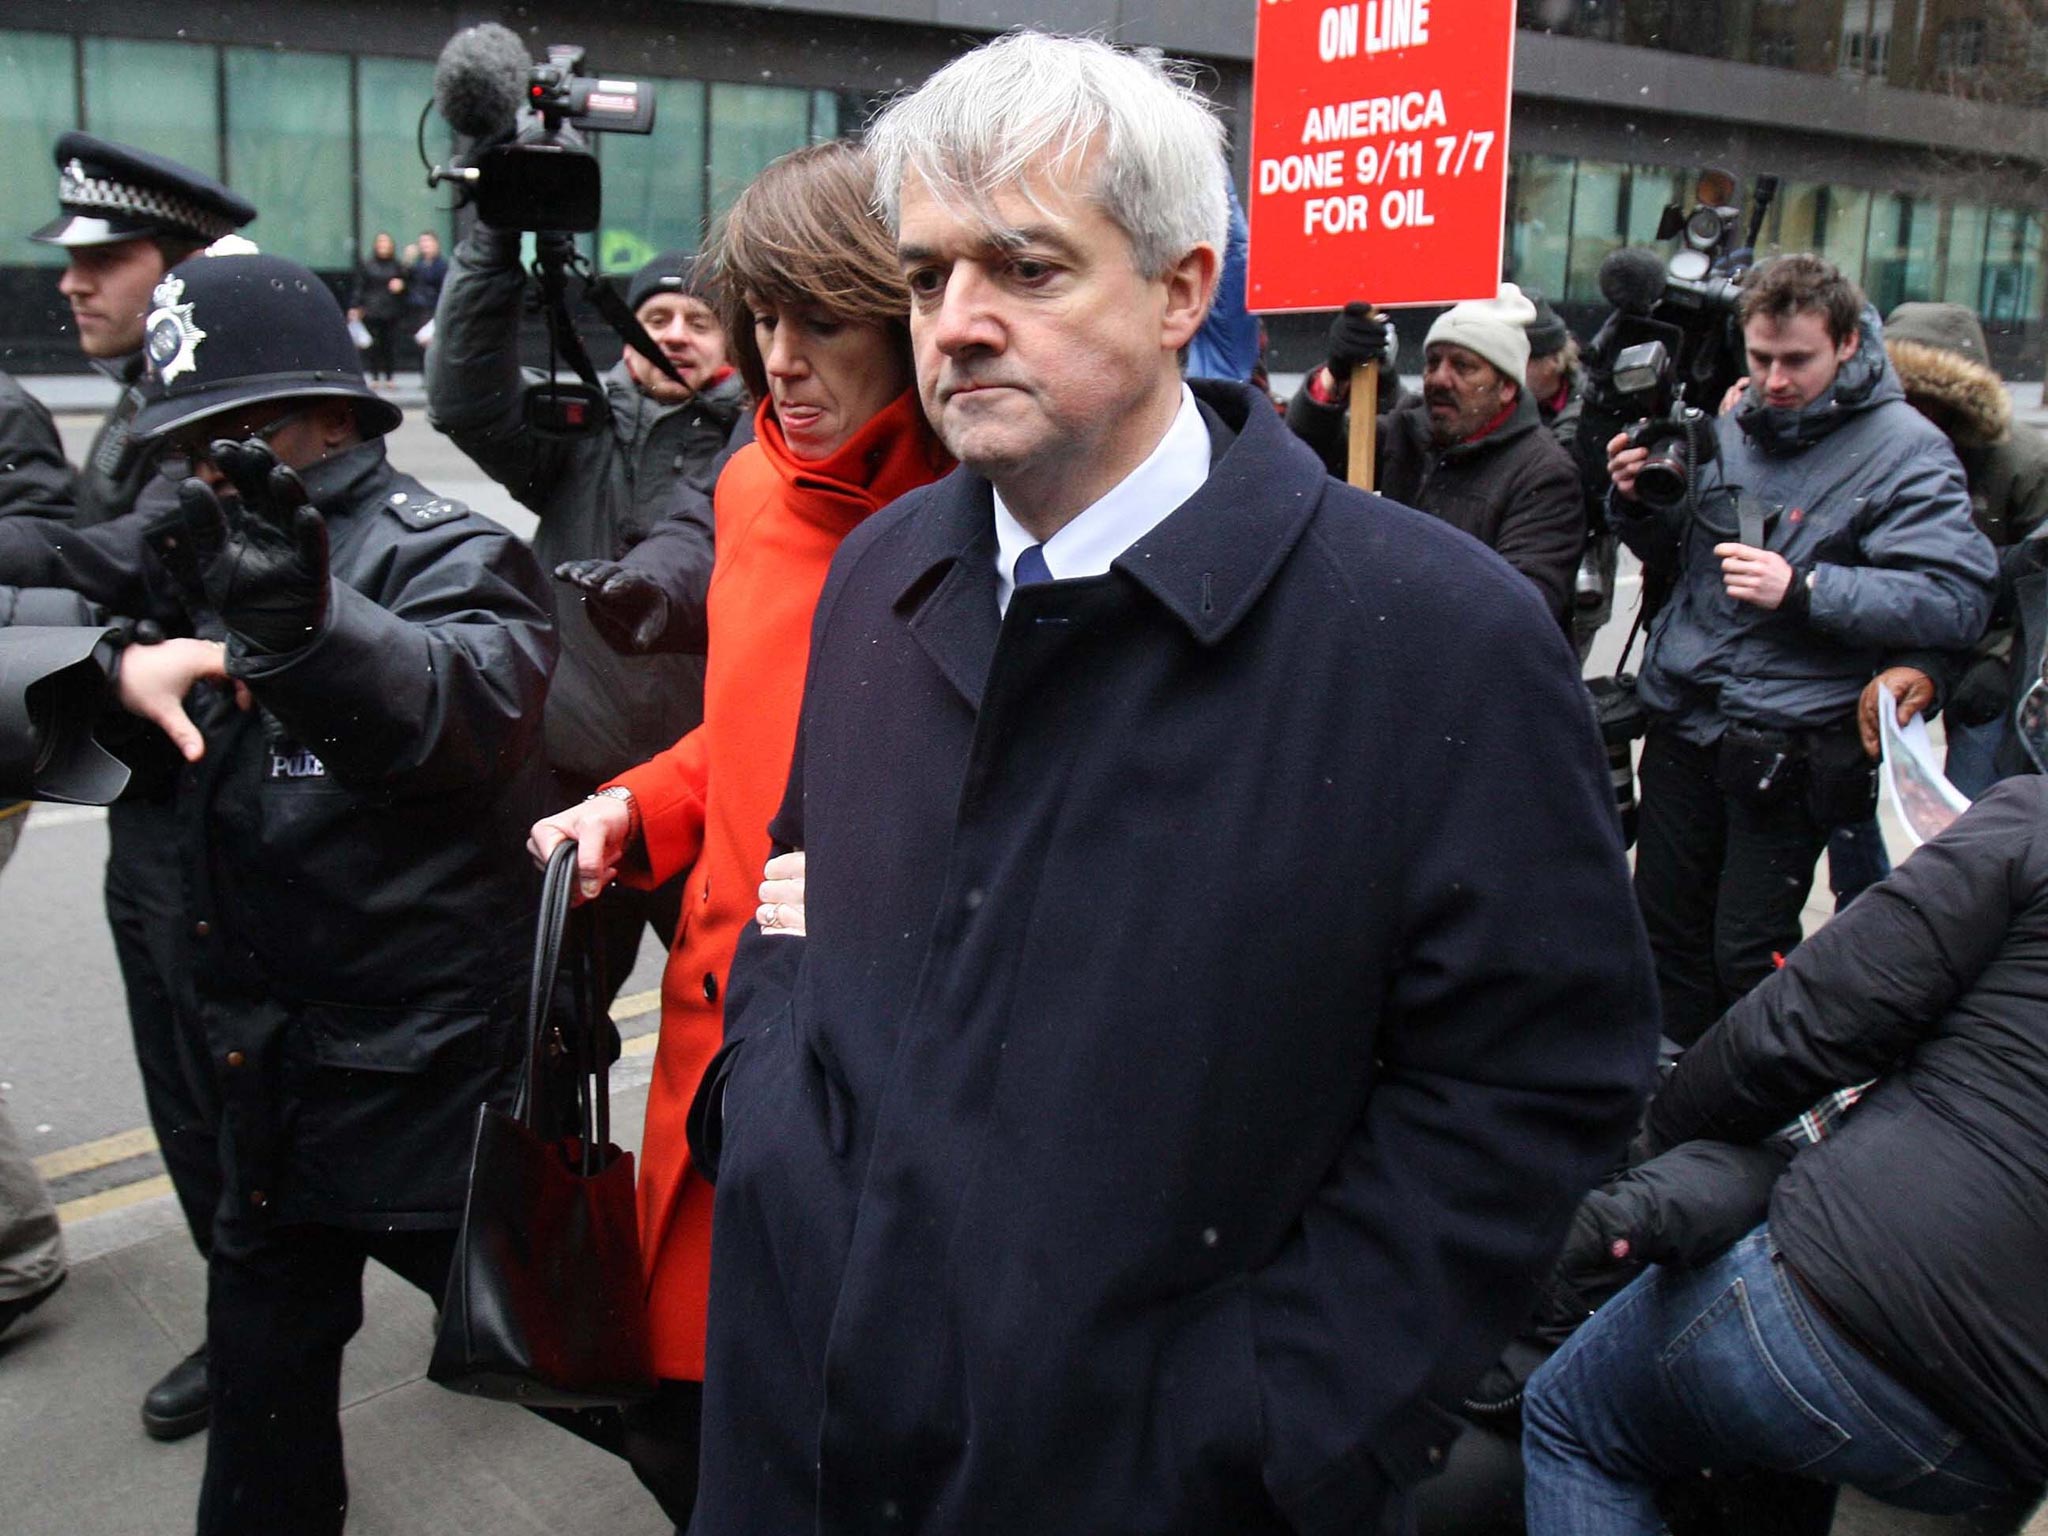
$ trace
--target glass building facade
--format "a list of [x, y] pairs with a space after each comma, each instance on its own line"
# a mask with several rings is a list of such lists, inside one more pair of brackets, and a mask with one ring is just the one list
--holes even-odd
[[[434, 67], [431, 59], [0, 30], [0, 72], [18, 86], [0, 99], [0, 184], [16, 187], [35, 224], [55, 212], [51, 142], [66, 129], [81, 128], [164, 154], [224, 179], [261, 210], [249, 233], [262, 248], [327, 272], [348, 272], [379, 231], [390, 231], [401, 248], [429, 229], [448, 242], [454, 234], [450, 192], [427, 186], [422, 158], [444, 162], [453, 147], [450, 132], [429, 104]], [[602, 270], [631, 270], [663, 249], [699, 243], [710, 221], [763, 166], [785, 151], [840, 132], [842, 99], [834, 90], [655, 77], [656, 132], [650, 136], [591, 134], [605, 176], [604, 222], [590, 246]], [[10, 265], [62, 265], [62, 251], [25, 242], [6, 253]]]

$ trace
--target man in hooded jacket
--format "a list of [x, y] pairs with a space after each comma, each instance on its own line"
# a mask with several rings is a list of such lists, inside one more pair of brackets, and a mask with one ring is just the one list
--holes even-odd
[[[1957, 303], [1909, 302], [1896, 307], [1885, 321], [1885, 349], [1910, 403], [1945, 433], [1963, 466], [1975, 524], [2000, 551], [2001, 577], [1992, 622], [1973, 650], [1945, 710], [1948, 776], [1965, 794], [1979, 796], [2000, 778], [2032, 769], [2010, 729], [2010, 708], [2017, 678], [2022, 692], [2033, 669], [2016, 658], [2019, 622], [2016, 588], [2030, 567], [2039, 565], [2038, 551], [2021, 548], [2048, 519], [2048, 436], [2013, 419], [2011, 399], [1993, 366], [1982, 327], [1973, 311]], [[2039, 654], [2039, 636], [2018, 655]]]
[[1989, 541], [1973, 526], [1961, 467], [1943, 434], [1910, 406], [1884, 356], [1879, 319], [1856, 286], [1822, 258], [1795, 254], [1753, 269], [1739, 304], [1751, 381], [1741, 404], [1715, 420], [1717, 455], [1698, 469], [1697, 507], [1654, 508], [1635, 498], [1635, 477], [1647, 454], [1617, 435], [1609, 444], [1610, 524], [1650, 569], [1668, 573], [1675, 586], [1652, 626], [1638, 689], [1651, 721], [1640, 766], [1642, 811], [1635, 887], [1656, 960], [1667, 1036], [1687, 1045], [1795, 946], [1816, 860], [1831, 828], [1860, 821], [1875, 807], [1875, 773], [1858, 731], [1857, 700], [1875, 675], [1911, 688], [1914, 709], [1933, 701], [1925, 673], [1893, 665], [1917, 651], [1962, 649], [1976, 642], [1988, 618], [1996, 561]]

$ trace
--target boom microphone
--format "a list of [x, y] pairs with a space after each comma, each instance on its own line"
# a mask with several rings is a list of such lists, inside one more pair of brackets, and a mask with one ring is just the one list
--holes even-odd
[[525, 98], [525, 84], [531, 65], [526, 47], [515, 33], [498, 23], [484, 23], [456, 32], [445, 45], [436, 64], [433, 86], [434, 103], [444, 119], [460, 136], [489, 141], [512, 131]]
[[1613, 251], [1602, 260], [1597, 273], [1598, 286], [1605, 299], [1618, 310], [1634, 315], [1649, 315], [1664, 295], [1666, 284], [1665, 262], [1656, 252], [1645, 247], [1625, 246]]

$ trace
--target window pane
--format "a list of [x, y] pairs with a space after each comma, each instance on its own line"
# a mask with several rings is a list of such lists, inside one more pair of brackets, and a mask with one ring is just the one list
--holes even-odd
[[1685, 174], [1666, 167], [1632, 166], [1625, 243], [1641, 245], [1657, 244], [1657, 233], [1665, 207], [1676, 204], [1683, 207], [1689, 197]]
[[813, 142], [820, 142], [838, 137], [840, 133], [839, 101], [837, 95], [830, 91], [819, 90], [812, 93], [811, 123], [811, 138]]
[[88, 37], [82, 40], [85, 99], [84, 127], [101, 136], [145, 148], [212, 176], [219, 176], [219, 125], [216, 53], [209, 47]]
[[[56, 177], [52, 155], [53, 140], [76, 124], [77, 109], [72, 40], [66, 36], [0, 30], [0, 72], [11, 84], [0, 96], [0, 184], [14, 189], [12, 203], [22, 227], [10, 233], [18, 237], [56, 215]], [[9, 248], [8, 264], [62, 265], [65, 259], [62, 249], [15, 238]]]
[[1511, 278], [1520, 285], [1547, 294], [1563, 293], [1566, 274], [1574, 162], [1567, 157], [1514, 156], [1510, 187], [1507, 267]]
[[666, 79], [649, 81], [656, 105], [654, 132], [647, 136], [596, 133], [603, 172], [603, 206], [597, 260], [602, 270], [630, 272], [664, 250], [698, 246], [703, 231], [704, 85], [694, 81]]
[[2008, 322], [2034, 319], [2038, 306], [2038, 277], [2040, 253], [2040, 220], [2017, 209], [1999, 208], [1991, 210], [1980, 311], [1985, 319]]
[[[415, 242], [422, 231], [431, 229], [447, 247], [452, 238], [452, 188], [428, 188], [420, 161], [417, 137], [420, 109], [431, 99], [434, 65], [427, 61], [363, 57], [356, 60], [356, 95], [360, 221], [356, 234], [359, 250], [368, 251], [378, 230], [390, 231], [401, 250]], [[438, 113], [429, 112], [425, 131], [426, 153], [436, 164], [445, 163], [453, 151], [453, 134]]]
[[250, 231], [263, 250], [324, 270], [349, 269], [355, 260], [350, 228], [349, 67], [346, 57], [230, 47], [226, 52], [228, 166], [232, 186], [258, 206], [260, 222]]
[[1927, 298], [1932, 294], [1937, 207], [1932, 201], [1887, 194], [1874, 199], [1871, 207], [1864, 287], [1881, 314], [1887, 313], [1900, 302]]
[[1869, 228], [1871, 194], [1863, 189], [1833, 186], [1825, 189], [1825, 215], [1820, 252], [1854, 281], [1862, 282], [1866, 242]]
[[1623, 243], [1626, 166], [1583, 161], [1577, 168], [1571, 230], [1568, 284], [1564, 296], [1571, 300], [1598, 301], [1601, 297], [1597, 281], [1598, 267], [1606, 255]]
[[1822, 223], [1826, 212], [1826, 188], [1818, 183], [1788, 181], [1782, 184], [1769, 220], [1767, 237], [1758, 253], [1759, 257], [1794, 252], [1816, 252], [1821, 246]]
[[714, 83], [710, 89], [711, 141], [711, 192], [713, 216], [723, 212], [756, 174], [775, 158], [808, 142], [811, 105], [809, 91], [781, 87]]
[[1974, 308], [1979, 298], [1982, 281], [1989, 211], [1979, 204], [1958, 204], [1952, 209], [1944, 277], [1940, 296], [1944, 301], [1962, 304]]

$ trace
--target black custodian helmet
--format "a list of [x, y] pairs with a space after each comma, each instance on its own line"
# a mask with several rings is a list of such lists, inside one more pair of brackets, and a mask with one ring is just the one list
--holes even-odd
[[210, 416], [253, 403], [281, 399], [345, 398], [353, 402], [360, 431], [366, 439], [391, 431], [403, 417], [400, 409], [368, 387], [343, 313], [331, 290], [309, 269], [274, 255], [197, 255], [171, 269], [157, 286], [144, 325], [144, 402], [132, 424], [137, 438], [156, 439]]
[[62, 133], [53, 147], [59, 174], [60, 215], [30, 236], [35, 241], [65, 247], [105, 245], [128, 240], [161, 237], [205, 245], [244, 226], [256, 217], [255, 206], [217, 181], [167, 158], [79, 131]]

